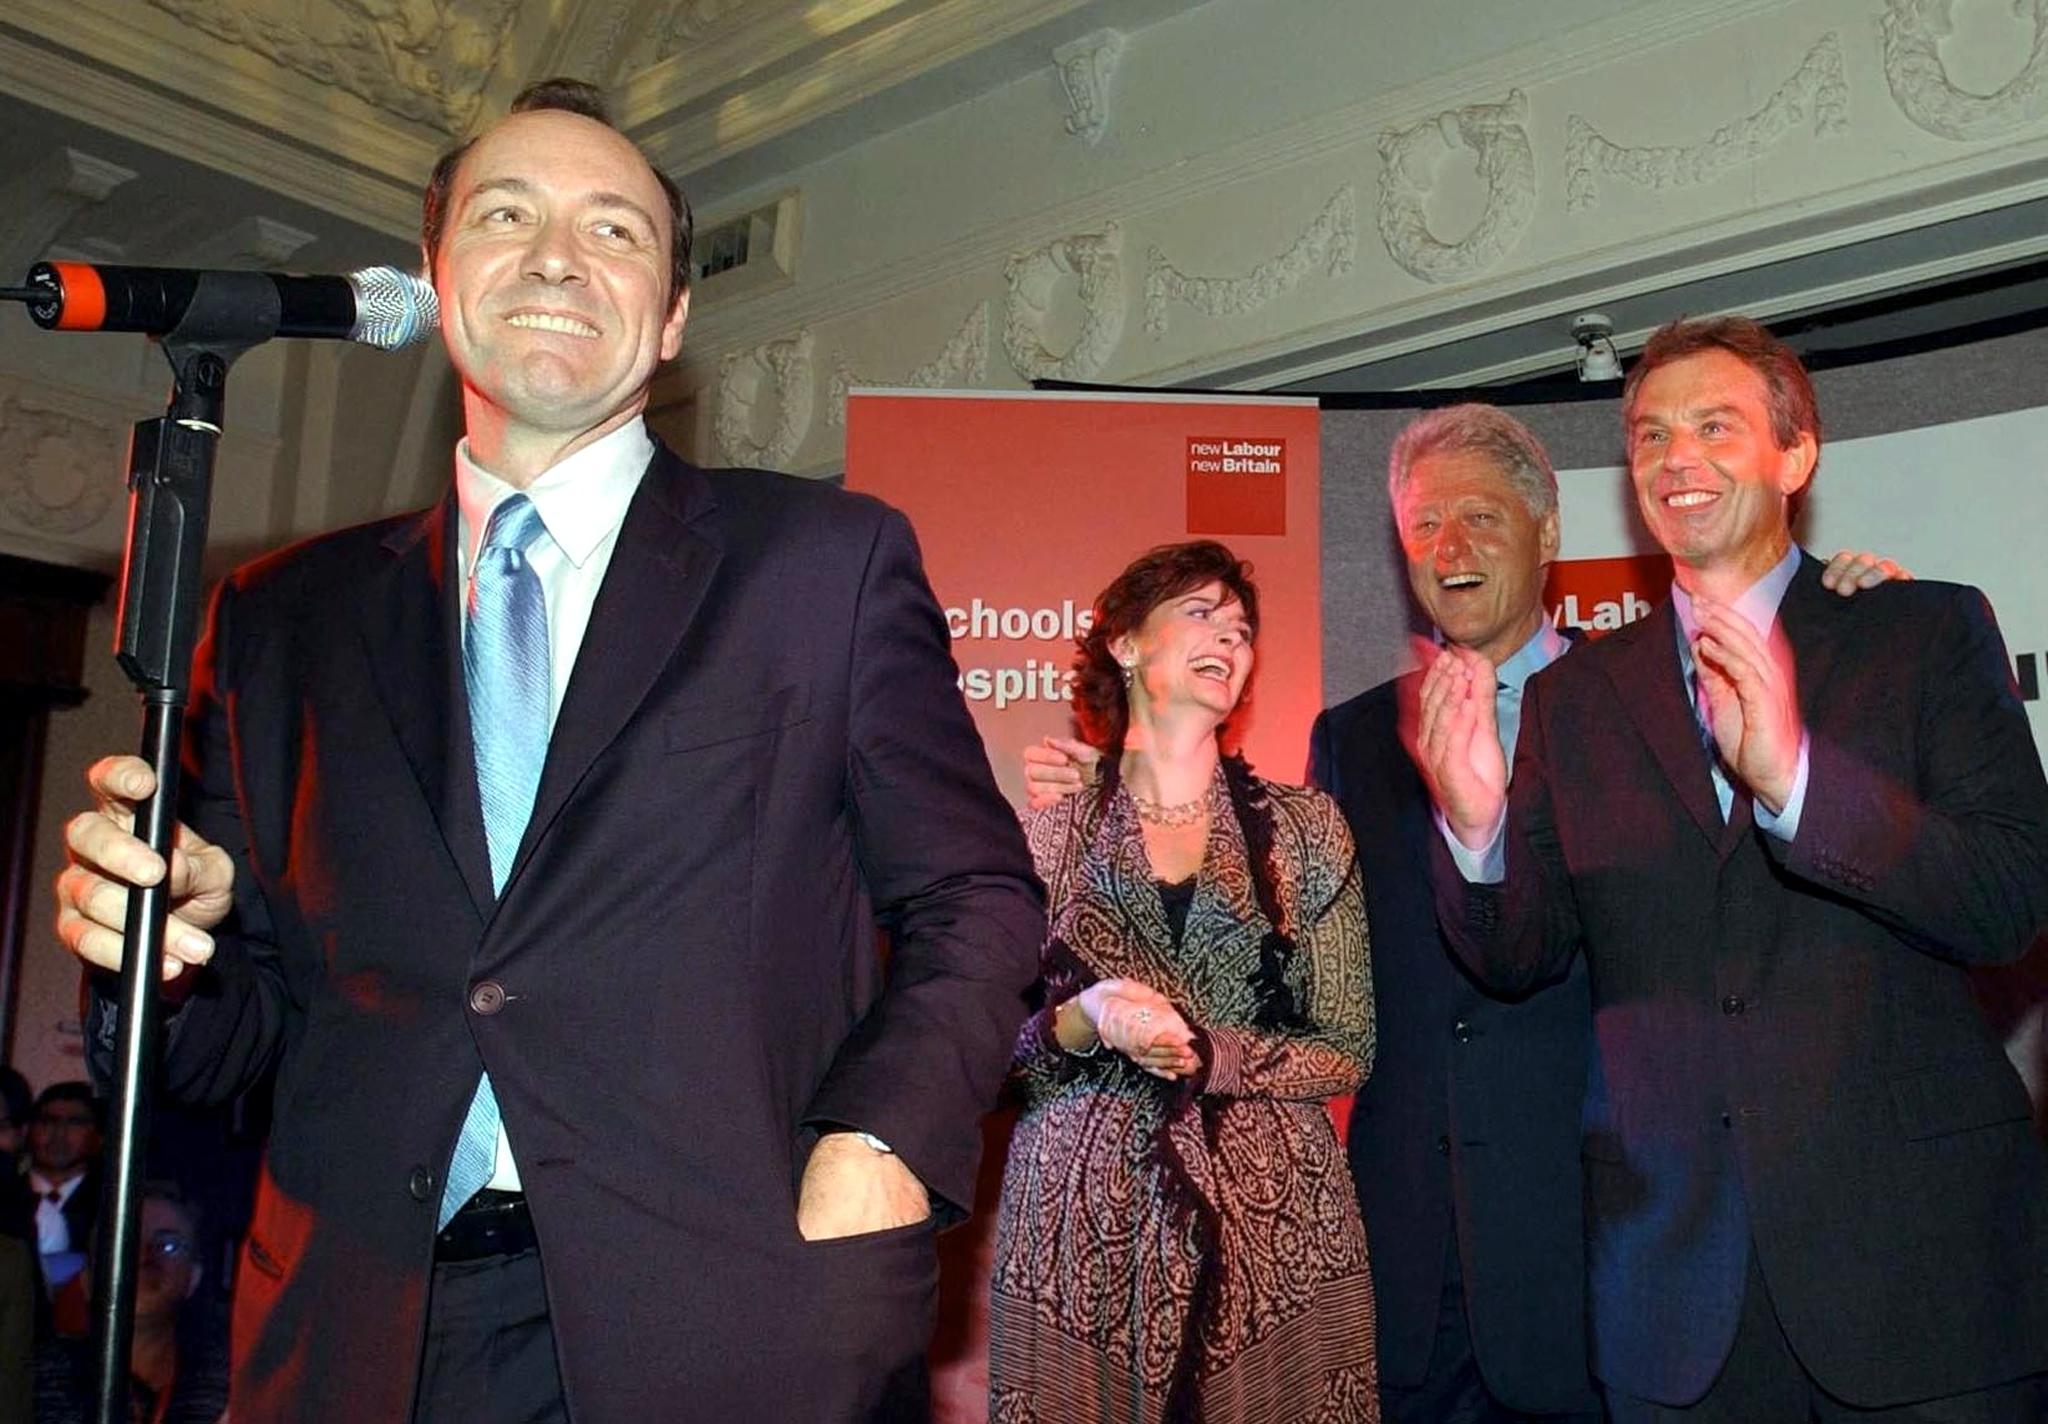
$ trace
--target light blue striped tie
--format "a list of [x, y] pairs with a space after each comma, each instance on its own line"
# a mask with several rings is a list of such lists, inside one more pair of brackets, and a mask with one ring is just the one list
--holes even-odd
[[[544, 591], [524, 552], [546, 529], [529, 496], [518, 494], [502, 501], [492, 513], [473, 573], [464, 660], [478, 788], [488, 843], [494, 892], [502, 892], [532, 809], [549, 739], [550, 665]], [[501, 1114], [487, 1073], [480, 1077], [455, 1146], [440, 1208], [437, 1230], [491, 1178]]]

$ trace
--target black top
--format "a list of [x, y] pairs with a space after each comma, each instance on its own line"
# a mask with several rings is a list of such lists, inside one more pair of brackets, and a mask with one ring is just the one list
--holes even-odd
[[1156, 882], [1174, 946], [1177, 950], [1181, 944], [1196, 885], [1196, 877], [1191, 876], [1179, 882], [1170, 884], [1162, 880]]

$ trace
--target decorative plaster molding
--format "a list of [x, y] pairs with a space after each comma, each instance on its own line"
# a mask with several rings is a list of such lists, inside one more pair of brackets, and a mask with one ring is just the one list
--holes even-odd
[[[986, 381], [991, 319], [988, 301], [978, 304], [937, 356], [917, 367], [901, 381], [887, 384], [926, 389], [961, 383], [979, 386]], [[853, 385], [880, 384], [857, 375], [842, 352], [835, 357], [826, 413], [828, 425], [841, 429], [845, 423], [846, 400]]]
[[[720, 359], [714, 432], [724, 457], [736, 464], [780, 468], [788, 464], [810, 432], [814, 407], [813, 335], [806, 326], [791, 338], [767, 342], [746, 351], [729, 352]], [[776, 402], [774, 428], [765, 440], [754, 439], [756, 410], [772, 392]]]
[[298, 250], [314, 240], [315, 234], [260, 215], [252, 215], [187, 246], [179, 256], [180, 265], [205, 268], [254, 266], [260, 268], [275, 268], [287, 264]]
[[1797, 69], [1762, 107], [1740, 120], [1717, 129], [1703, 142], [1689, 146], [1622, 147], [1600, 135], [1582, 115], [1571, 114], [1566, 125], [1567, 208], [1575, 212], [1596, 206], [1595, 171], [1604, 172], [1658, 191], [1704, 183], [1735, 167], [1755, 160], [1810, 116], [1816, 136], [1825, 137], [1845, 129], [1848, 93], [1838, 33], [1830, 31], [1817, 41]]
[[[646, 25], [642, 40], [622, 54], [613, 71], [614, 75], [636, 72], [669, 59], [732, 25], [737, 13], [748, 7], [745, 0], [672, 0], [663, 14]], [[792, 15], [789, 24], [800, 24], [800, 17]], [[754, 9], [761, 9], [759, 0], [754, 0]]]
[[1984, 140], [2010, 134], [2048, 115], [2048, 0], [2011, 0], [2015, 14], [2031, 14], [2034, 34], [2026, 65], [2013, 79], [1992, 94], [1977, 94], [1958, 87], [1950, 80], [1938, 47], [1952, 29], [1954, 0], [1891, 0], [1881, 22], [1884, 69], [1890, 91], [1899, 108], [1917, 126], [1940, 137], [1960, 141]]
[[[1536, 206], [1535, 166], [1527, 129], [1528, 103], [1521, 89], [1513, 89], [1503, 103], [1472, 105], [1444, 112], [1404, 129], [1383, 131], [1378, 146], [1383, 163], [1377, 224], [1390, 256], [1404, 269], [1427, 282], [1442, 283], [1463, 279], [1493, 266], [1528, 228]], [[1433, 191], [1433, 176], [1423, 172], [1426, 150], [1436, 142], [1471, 150], [1477, 155], [1479, 174], [1487, 189], [1486, 208], [1462, 240], [1447, 243], [1430, 232], [1424, 205]]]
[[81, 211], [99, 202], [136, 176], [134, 171], [65, 145], [41, 157], [0, 185], [0, 212], [9, 213], [6, 234], [0, 237], [0, 276], [17, 281], [32, 263], [51, 254], [61, 235]]
[[[1329, 111], [1130, 178], [1116, 187], [1116, 208], [1126, 221], [1230, 191], [1244, 181], [1270, 178], [1275, 172], [1317, 163], [1355, 167], [1360, 135], [1409, 120], [1457, 98], [1516, 84], [1578, 84], [1607, 65], [1632, 61], [1695, 37], [1702, 27], [1725, 25], [1782, 9], [1783, 0], [1663, 0], [1646, 6], [1626, 27], [1604, 21], [1558, 32], [1533, 46]], [[1006, 254], [1092, 222], [1105, 208], [1099, 195], [1080, 193], [1022, 216], [1005, 212], [933, 248], [894, 258], [826, 288], [793, 288], [741, 306], [692, 312], [692, 341], [699, 352], [709, 352], [750, 344], [767, 332], [858, 315], [914, 293], [977, 278]]]
[[[264, 99], [253, 98], [251, 82], [213, 57], [206, 66], [153, 33], [166, 25], [94, 29], [92, 62], [7, 28], [28, 14], [40, 30], [57, 26], [56, 6], [69, 4], [74, 28], [76, 0], [8, 0], [7, 24], [0, 24], [0, 90], [147, 146], [159, 147], [174, 133], [183, 158], [406, 242], [417, 250], [421, 179], [443, 143], [396, 120], [346, 124], [351, 150], [345, 157], [274, 132], [263, 124], [290, 122], [279, 110], [281, 85], [260, 89]], [[180, 94], [205, 91], [210, 80], [209, 108], [193, 107]], [[256, 121], [231, 116], [262, 113]], [[128, 77], [147, 73], [148, 83]]]
[[1334, 192], [1321, 211], [1285, 251], [1260, 263], [1241, 278], [1189, 277], [1171, 264], [1157, 246], [1150, 248], [1145, 286], [1145, 325], [1154, 338], [1166, 334], [1168, 302], [1179, 300], [1210, 316], [1238, 315], [1253, 311], [1298, 286], [1319, 264], [1334, 278], [1350, 271], [1356, 252], [1356, 200], [1354, 187], [1348, 183]]
[[347, 92], [383, 110], [455, 135], [466, 130], [475, 116], [485, 87], [503, 52], [519, 9], [519, 0], [436, 0], [432, 3], [396, 3], [392, 0], [329, 0], [322, 6], [340, 22], [318, 30], [262, 11], [250, 0], [149, 0], [156, 8], [214, 37], [251, 50], [274, 63]]
[[[1061, 236], [1038, 248], [1012, 254], [1004, 267], [1008, 293], [1005, 301], [1003, 341], [1008, 358], [1019, 374], [1029, 379], [1086, 380], [1100, 373], [1121, 338], [1125, 315], [1121, 261], [1122, 225], [1111, 221], [1098, 233]], [[1081, 329], [1065, 355], [1055, 355], [1043, 345], [1053, 287], [1062, 277], [1075, 275], [1082, 312]]]
[[90, 421], [30, 396], [0, 394], [0, 515], [20, 529], [44, 536], [71, 536], [97, 525], [111, 510], [119, 489], [126, 432]]
[[1121, 32], [1103, 28], [1052, 50], [1052, 54], [1070, 109], [1065, 121], [1065, 130], [1091, 146], [1100, 141], [1110, 120], [1110, 84], [1123, 52], [1125, 40]]
[[600, 10], [598, 4], [587, 5], [573, 31], [568, 34], [550, 67], [556, 72], [592, 82], [602, 83], [616, 76], [619, 47], [636, 14], [635, 0], [611, 0]]
[[[1789, 146], [1785, 153], [1812, 176], [1803, 192], [1760, 208], [1720, 211], [1707, 221], [1655, 204], [1630, 216], [1645, 228], [1614, 248], [1536, 247], [1537, 227], [1496, 267], [1459, 286], [1416, 283], [1414, 289], [1332, 304], [1326, 315], [1241, 343], [1219, 339], [1174, 352], [1162, 365], [1125, 351], [1118, 377], [1164, 384], [1241, 380], [1260, 390], [1276, 379], [1302, 379], [1340, 366], [1384, 360], [1503, 329], [1516, 313], [1535, 309], [1564, 314], [1654, 289], [1829, 250], [2040, 197], [2048, 188], [2039, 163], [2048, 139], [2022, 136], [1918, 165], [1874, 163], [1862, 139], [1844, 135], [1840, 143]], [[1110, 207], [1139, 240], [1165, 241], [1195, 203], [1233, 200], [1241, 185], [1289, 174], [1322, 187], [1324, 173], [1357, 168], [1359, 150], [1379, 133], [1471, 98], [1522, 87], [1542, 114], [1563, 117], [1577, 95], [1648, 67], [1679, 63], [1704, 31], [1774, 34], [1784, 12], [1783, 0], [1649, 0], [1620, 27], [1607, 21], [1555, 32], [1537, 44], [1230, 143], [1117, 184], [1112, 209], [1101, 193], [1076, 192], [1028, 212], [992, 216], [935, 246], [902, 253], [823, 287], [797, 286], [721, 310], [708, 305], [692, 318], [692, 350], [709, 367], [720, 354], [805, 324], [889, 322], [899, 303], [920, 304], [979, 279], [1008, 255], [1090, 227]], [[1743, 68], [1760, 100], [1785, 73], [1760, 70], [1774, 50], [1748, 45], [1759, 57]], [[1859, 0], [1830, 0], [1838, 8], [1873, 15], [1882, 7]], [[1874, 272], [1858, 296], [1889, 289], [1884, 274]], [[1993, 261], [1976, 250], [1956, 271]], [[1852, 39], [1844, 60], [1859, 58]], [[2010, 261], [2040, 255], [2031, 247]]]
[[1087, 4], [1089, 0], [870, 0], [793, 4], [791, 0], [747, 0], [729, 26], [621, 83], [620, 117], [661, 164], [671, 172], [691, 173], [833, 114], [882, 91], [1022, 36]]

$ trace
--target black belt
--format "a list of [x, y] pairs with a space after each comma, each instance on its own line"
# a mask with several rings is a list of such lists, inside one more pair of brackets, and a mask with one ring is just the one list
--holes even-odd
[[478, 1191], [449, 1221], [436, 1236], [434, 1258], [438, 1262], [461, 1262], [515, 1254], [535, 1248], [537, 1241], [525, 1197], [520, 1193], [485, 1189]]

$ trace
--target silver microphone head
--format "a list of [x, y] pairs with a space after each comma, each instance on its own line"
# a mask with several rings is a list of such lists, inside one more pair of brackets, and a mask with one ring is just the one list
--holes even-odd
[[356, 297], [356, 322], [349, 338], [387, 350], [399, 349], [429, 339], [437, 329], [439, 317], [438, 296], [432, 285], [418, 276], [392, 266], [377, 266], [356, 271], [348, 276]]

